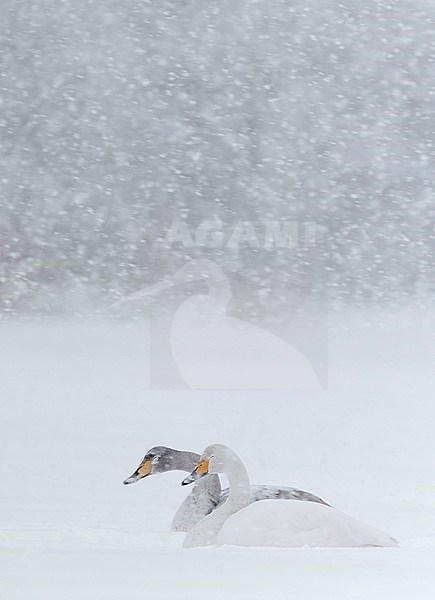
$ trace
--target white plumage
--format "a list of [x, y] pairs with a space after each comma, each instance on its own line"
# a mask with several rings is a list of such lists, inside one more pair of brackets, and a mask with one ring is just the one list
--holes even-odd
[[243, 546], [269, 546], [294, 548], [303, 546], [318, 547], [353, 547], [398, 546], [397, 541], [389, 535], [370, 527], [335, 509], [325, 505], [307, 502], [276, 502], [268, 500], [264, 500], [248, 506], [231, 516], [225, 521], [216, 538], [216, 544], [229, 544]]
[[287, 502], [263, 500], [250, 504], [250, 484], [248, 475], [240, 458], [226, 446], [215, 444], [205, 450], [196, 469], [182, 483], [187, 484], [197, 480], [207, 474], [225, 473], [230, 483], [230, 491], [228, 499], [223, 505], [204, 518], [187, 533], [183, 547], [191, 547], [228, 544], [244, 546], [300, 547], [304, 546], [323, 547], [356, 547], [397, 546], [398, 542], [389, 535], [362, 523], [331, 507], [319, 503], [307, 502]]

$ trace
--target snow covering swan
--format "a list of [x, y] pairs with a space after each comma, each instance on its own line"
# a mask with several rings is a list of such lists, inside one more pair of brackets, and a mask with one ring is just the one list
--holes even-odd
[[208, 446], [191, 475], [183, 480], [182, 485], [187, 485], [210, 474], [225, 473], [230, 483], [230, 490], [227, 502], [205, 517], [187, 533], [184, 544], [187, 548], [200, 546], [230, 544], [244, 546], [262, 546], [295, 547], [307, 546], [320, 547], [364, 547], [397, 546], [398, 542], [390, 536], [358, 521], [324, 504], [309, 502], [273, 502], [267, 499], [250, 505], [250, 486], [248, 474], [240, 458], [226, 446], [217, 444]]
[[[205, 478], [199, 478], [191, 493], [186, 498], [179, 508], [172, 522], [171, 529], [175, 531], [187, 531], [217, 507], [221, 505], [228, 499], [229, 489], [221, 490], [220, 480], [216, 473]], [[192, 452], [176, 450], [165, 446], [156, 446], [148, 451], [135, 473], [125, 480], [123, 484], [132, 484], [150, 475], [163, 473], [175, 470], [190, 472], [194, 469], [200, 459], [200, 455]], [[248, 503], [268, 499], [302, 500], [319, 503], [326, 504], [322, 499], [308, 492], [292, 487], [280, 487], [264, 485], [255, 485], [250, 487]]]

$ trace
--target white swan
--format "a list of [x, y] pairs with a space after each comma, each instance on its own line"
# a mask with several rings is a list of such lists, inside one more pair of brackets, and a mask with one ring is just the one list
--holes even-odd
[[262, 546], [295, 547], [307, 546], [320, 547], [364, 547], [397, 546], [398, 542], [390, 536], [358, 521], [326, 505], [309, 502], [276, 502], [265, 500], [249, 505], [250, 493], [249, 477], [243, 464], [238, 456], [226, 446], [217, 444], [207, 447], [194, 471], [181, 484], [186, 485], [209, 474], [225, 473], [230, 483], [230, 492], [227, 502], [204, 518], [187, 533], [183, 546], [188, 548], [200, 546], [229, 544], [243, 546]]
[[159, 282], [135, 293], [112, 306], [117, 307], [133, 301], [139, 301], [161, 293], [172, 287], [189, 282], [204, 281], [208, 288], [208, 294], [196, 294], [184, 301], [175, 313], [171, 328], [171, 347], [174, 360], [181, 375], [191, 389], [291, 389], [297, 391], [322, 391], [317, 375], [306, 356], [277, 336], [266, 330], [247, 322], [227, 315], [227, 310], [232, 294], [228, 278], [216, 263], [207, 259], [191, 260], [174, 274], [166, 276]]
[[[209, 475], [209, 477], [199, 479], [193, 489], [180, 506], [172, 522], [171, 531], [188, 531], [204, 517], [227, 500], [229, 493], [228, 489], [221, 490], [219, 475]], [[127, 485], [134, 483], [148, 476], [176, 470], [191, 472], [199, 461], [200, 455], [192, 452], [176, 450], [165, 446], [157, 446], [150, 449], [135, 472], [123, 482]], [[250, 502], [268, 499], [302, 500], [327, 504], [322, 499], [315, 495], [293, 487], [282, 487], [263, 485], [253, 485], [250, 489]]]

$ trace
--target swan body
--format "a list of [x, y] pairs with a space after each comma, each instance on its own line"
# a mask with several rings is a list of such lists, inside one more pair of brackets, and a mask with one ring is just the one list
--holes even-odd
[[[171, 525], [171, 531], [188, 531], [207, 515], [227, 501], [230, 493], [229, 489], [222, 490], [218, 474], [214, 474], [207, 477], [198, 479], [194, 486], [192, 491], [178, 508]], [[164, 446], [157, 446], [148, 451], [135, 473], [124, 481], [125, 485], [135, 483], [141, 479], [150, 475], [160, 474], [175, 470], [185, 471], [189, 473], [194, 469], [200, 458], [199, 454], [191, 452], [177, 450]], [[252, 485], [250, 489], [249, 503], [267, 499], [305, 500], [311, 502], [326, 504], [321, 498], [308, 492], [292, 487], [283, 487], [264, 485]]]
[[226, 473], [230, 483], [230, 490], [227, 502], [206, 516], [187, 533], [183, 546], [188, 548], [200, 546], [229, 544], [243, 546], [257, 546], [296, 547], [308, 546], [319, 547], [358, 547], [397, 546], [398, 542], [390, 536], [358, 521], [325, 504], [309, 502], [273, 502], [265, 500], [250, 504], [249, 477], [243, 464], [237, 455], [226, 446], [215, 444], [206, 449], [192, 474], [183, 481], [184, 485], [199, 480], [209, 474]]
[[343, 513], [325, 505], [303, 502], [295, 503], [273, 502], [266, 500], [247, 506], [226, 520], [215, 539], [218, 545], [228, 544], [242, 546], [265, 546], [295, 548], [303, 546], [318, 547], [381, 547], [398, 546], [397, 542], [391, 536], [362, 523]]

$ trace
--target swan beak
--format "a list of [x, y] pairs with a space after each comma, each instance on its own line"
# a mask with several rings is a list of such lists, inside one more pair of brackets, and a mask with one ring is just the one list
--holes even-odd
[[130, 484], [135, 483], [141, 479], [151, 474], [152, 474], [152, 460], [147, 459], [142, 462], [139, 466], [137, 470], [128, 478], [123, 482], [126, 485]]
[[204, 460], [199, 462], [193, 472], [182, 481], [181, 485], [188, 485], [198, 480], [208, 474], [209, 470], [209, 461]]

